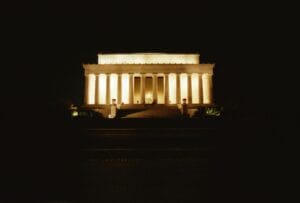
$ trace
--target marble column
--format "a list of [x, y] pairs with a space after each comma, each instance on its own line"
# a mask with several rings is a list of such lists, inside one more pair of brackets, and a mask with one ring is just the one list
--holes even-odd
[[192, 85], [191, 74], [189, 73], [187, 74], [188, 80], [188, 104], [192, 104]]
[[165, 98], [165, 104], [169, 104], [169, 74], [168, 73], [164, 75], [164, 80], [165, 78], [164, 84], [165, 84], [164, 88]]
[[122, 74], [118, 74], [118, 80], [117, 95], [118, 93], [117, 98], [117, 103], [120, 104], [122, 103]]
[[198, 79], [199, 77], [198, 81], [199, 79], [198, 84], [199, 88], [198, 86], [199, 93], [199, 104], [203, 104], [203, 91], [202, 78], [202, 74], [198, 74]]
[[87, 75], [85, 75], [85, 86], [84, 87], [85, 91], [83, 92], [85, 92], [84, 97], [84, 102], [87, 106], [88, 103], [89, 91], [88, 92], [89, 80], [89, 76]]
[[212, 84], [212, 74], [211, 74], [206, 73], [202, 75], [203, 87], [203, 103], [206, 104], [212, 104], [213, 102]]
[[141, 104], [145, 104], [145, 74], [141, 74], [141, 92], [140, 90], [141, 94]]
[[90, 105], [94, 105], [95, 103], [95, 91], [96, 75], [94, 74], [90, 74], [86, 75], [86, 91], [85, 95], [86, 99], [86, 104]]
[[213, 94], [213, 77], [212, 79], [213, 75], [212, 74], [208, 74], [208, 78], [209, 90], [209, 96], [210, 104], [213, 104], [214, 103]]
[[110, 74], [106, 74], [107, 79], [106, 80], [106, 103], [107, 105], [111, 104], [110, 97]]
[[95, 77], [95, 104], [98, 105], [100, 104], [100, 100], [99, 96], [100, 96], [99, 92], [100, 88], [99, 89], [100, 80], [99, 82], [100, 78], [99, 79], [100, 75], [98, 74], [96, 74]]
[[157, 74], [153, 74], [153, 81], [152, 79], [153, 83], [153, 102], [154, 100], [156, 104], [158, 102], [157, 98], [158, 100], [157, 95]]
[[133, 104], [133, 96], [134, 98], [133, 93], [134, 93], [133, 90], [133, 75], [131, 72], [129, 75], [129, 104]]
[[177, 104], [181, 104], [181, 90], [180, 85], [181, 87], [180, 82], [180, 74], [176, 74], [176, 84], [177, 88], [176, 86], [176, 92]]

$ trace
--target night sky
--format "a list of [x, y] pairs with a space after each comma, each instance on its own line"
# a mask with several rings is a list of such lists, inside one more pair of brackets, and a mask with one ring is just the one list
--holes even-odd
[[[30, 104], [40, 101], [45, 104], [64, 100], [69, 100], [77, 104], [83, 104], [83, 63], [97, 63], [97, 53], [159, 52], [182, 53], [200, 53], [202, 62], [215, 63], [214, 91], [216, 103], [223, 106], [238, 106], [250, 112], [266, 105], [276, 105], [282, 102], [278, 98], [278, 93], [283, 91], [283, 87], [277, 84], [281, 80], [279, 70], [280, 65], [276, 61], [284, 54], [279, 51], [286, 42], [281, 41], [281, 31], [286, 28], [285, 20], [281, 15], [277, 15], [278, 8], [283, 10], [283, 5], [234, 3], [212, 3], [192, 1], [183, 1], [178, 3], [171, 1], [127, 1], [91, 2], [79, 3], [73, 2], [59, 3], [47, 2], [39, 3], [30, 1], [19, 3], [12, 3], [3, 7], [2, 18], [2, 45], [3, 53], [2, 96], [11, 98], [3, 102], [7, 104], [24, 102]], [[8, 82], [8, 78], [14, 77], [14, 82]]]

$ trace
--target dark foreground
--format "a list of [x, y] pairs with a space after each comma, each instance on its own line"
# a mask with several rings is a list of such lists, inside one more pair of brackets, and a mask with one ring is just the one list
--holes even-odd
[[[272, 202], [287, 198], [284, 186], [287, 182], [286, 176], [283, 175], [285, 166], [285, 152], [283, 148], [284, 141], [277, 130], [263, 122], [223, 120], [202, 121], [198, 120], [136, 120], [120, 121], [95, 122], [71, 121], [66, 123], [58, 121], [49, 125], [40, 125], [35, 128], [23, 129], [25, 133], [31, 130], [32, 134], [22, 138], [18, 136], [9, 140], [15, 146], [5, 148], [7, 154], [4, 167], [3, 194], [1, 198], [7, 202], [22, 202], [29, 200], [33, 202], [226, 202]], [[10, 130], [16, 133], [23, 133], [22, 128]]]

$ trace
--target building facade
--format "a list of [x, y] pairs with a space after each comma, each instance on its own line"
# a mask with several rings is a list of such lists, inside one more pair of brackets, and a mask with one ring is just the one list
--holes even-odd
[[175, 105], [185, 103], [192, 106], [213, 105], [213, 72], [214, 64], [200, 64], [200, 54], [177, 54], [155, 53], [136, 53], [132, 54], [98, 54], [98, 64], [83, 64], [85, 79], [85, 95], [84, 102], [85, 106], [94, 107], [98, 107], [110, 105], [114, 103], [127, 106], [134, 105], [156, 104]]

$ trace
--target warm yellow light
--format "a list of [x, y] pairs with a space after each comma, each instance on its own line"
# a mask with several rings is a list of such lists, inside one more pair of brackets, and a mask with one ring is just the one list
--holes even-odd
[[180, 102], [183, 103], [183, 99], [186, 99], [187, 103], [189, 102], [188, 99], [188, 78], [187, 74], [183, 73], [184, 74], [180, 74], [180, 85], [181, 85], [180, 89], [181, 97]]
[[153, 79], [152, 75], [147, 75], [149, 76], [145, 76], [145, 85], [144, 89], [145, 93], [145, 103], [147, 104], [151, 104], [153, 101]]
[[199, 75], [197, 73], [193, 73], [191, 76], [192, 88], [192, 103], [194, 104], [198, 104], [199, 102]]
[[98, 64], [199, 64], [199, 54], [177, 54], [155, 53], [136, 53], [134, 54], [98, 54]]
[[147, 104], [151, 104], [153, 101], [153, 97], [152, 93], [148, 92], [147, 94], [146, 92], [145, 99], [145, 103]]
[[106, 79], [106, 74], [101, 74], [97, 77], [99, 77], [99, 89], [98, 87], [99, 91], [99, 103], [102, 104], [106, 104], [106, 81], [107, 77]]
[[120, 103], [128, 104], [129, 102], [129, 74], [122, 74], [122, 102]]
[[73, 111], [72, 114], [73, 117], [77, 117], [79, 115], [78, 112], [79, 111]]
[[210, 104], [212, 102], [211, 99], [211, 76], [208, 74], [203, 74], [202, 76], [203, 92], [203, 103], [206, 104]]
[[88, 80], [88, 93], [87, 104], [91, 105], [94, 104], [95, 104], [95, 86], [96, 78], [95, 74], [88, 74], [87, 78]]
[[176, 74], [172, 73], [170, 74], [169, 75], [169, 103], [172, 104], [176, 104], [177, 100], [176, 102], [177, 99], [176, 98]]
[[110, 77], [110, 93], [111, 99], [110, 103], [112, 103], [112, 100], [115, 99], [117, 104], [119, 102], [118, 99], [118, 75], [116, 74], [111, 74]]

